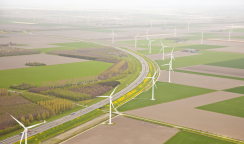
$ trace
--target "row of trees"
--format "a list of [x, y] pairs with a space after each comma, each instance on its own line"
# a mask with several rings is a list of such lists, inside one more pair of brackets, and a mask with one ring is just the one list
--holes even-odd
[[128, 65], [127, 61], [123, 60], [121, 60], [121, 61], [115, 64], [111, 67], [108, 69], [104, 71], [99, 74], [98, 79], [104, 80], [107, 79], [111, 78], [120, 74], [127, 69]]
[[8, 96], [8, 90], [3, 88], [0, 88], [0, 96]]
[[25, 90], [30, 88], [37, 87], [33, 84], [26, 84], [24, 81], [23, 83], [18, 85], [16, 84], [10, 86], [10, 88], [22, 90]]
[[51, 114], [54, 115], [60, 113], [69, 109], [73, 108], [74, 106], [73, 102], [63, 99], [55, 99], [51, 100], [41, 101], [37, 102], [38, 105], [43, 107], [51, 111]]
[[83, 87], [69, 88], [68, 90], [75, 92], [82, 93], [89, 95], [93, 96], [90, 98], [95, 98], [95, 96], [99, 96], [102, 95], [107, 92], [111, 90], [113, 88], [110, 86], [98, 84], [94, 85], [92, 85], [87, 87]]
[[42, 51], [37, 50], [33, 50], [21, 49], [13, 49], [11, 50], [1, 50], [0, 53], [0, 57], [4, 56], [8, 56], [21, 55], [37, 54], [38, 54]]
[[47, 64], [43, 63], [33, 62], [34, 63], [29, 62], [24, 65], [31, 66], [35, 66], [33, 67], [38, 66], [45, 66]]
[[43, 87], [47, 87], [58, 88], [67, 86], [71, 86], [81, 84], [88, 83], [92, 83], [98, 80], [98, 76], [94, 75], [92, 76], [82, 77], [78, 78], [74, 78], [58, 80], [54, 82], [50, 81], [46, 82], [43, 82]]
[[43, 94], [47, 94], [62, 98], [73, 100], [77, 101], [81, 101], [91, 99], [92, 97], [93, 96], [82, 93], [73, 92], [65, 89], [57, 88], [56, 89], [44, 91], [40, 92]]

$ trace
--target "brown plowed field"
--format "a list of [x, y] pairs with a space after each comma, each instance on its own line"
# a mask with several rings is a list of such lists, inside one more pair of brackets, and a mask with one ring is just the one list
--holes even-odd
[[180, 68], [176, 68], [179, 70], [191, 71], [196, 72], [212, 74], [221, 75], [227, 76], [236, 77], [244, 78], [244, 69], [240, 69], [234, 68], [223, 67], [207, 65], [194, 65], [196, 66], [191, 66]]
[[239, 94], [221, 91], [210, 93], [197, 96], [183, 99], [156, 105], [133, 110], [126, 112], [126, 113], [137, 116], [170, 123], [191, 128], [199, 130], [207, 131], [212, 133], [224, 135], [235, 138], [239, 139], [244, 140], [244, 135], [243, 131], [244, 127], [244, 118], [237, 117], [218, 113], [198, 109], [194, 108], [196, 107], [225, 100], [230, 99], [241, 96], [243, 94]]
[[[238, 80], [229, 79], [216, 77], [208, 76], [193, 74], [177, 72], [172, 72], [171, 70], [171, 82], [173, 83], [185, 85], [199, 87], [210, 89], [219, 90], [229, 89], [230, 88], [237, 87], [244, 84], [244, 81]], [[166, 71], [162, 70], [159, 78], [158, 81], [168, 82], [169, 78], [169, 71]]]
[[133, 119], [120, 116], [113, 119], [112, 118], [112, 122], [116, 124], [114, 125], [104, 125], [102, 124], [94, 128], [75, 137], [61, 144], [81, 144], [79, 143], [86, 144], [139, 144], [161, 144], [165, 142], [177, 133], [180, 130], [176, 129], [167, 127], [149, 123]]

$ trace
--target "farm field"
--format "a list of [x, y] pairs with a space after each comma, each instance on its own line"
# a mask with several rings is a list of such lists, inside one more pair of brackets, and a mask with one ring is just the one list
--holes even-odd
[[163, 144], [178, 144], [176, 143], [181, 144], [197, 144], [195, 143], [200, 144], [233, 144], [230, 142], [228, 142], [211, 138], [204, 136], [199, 135], [186, 132], [182, 131], [179, 132], [166, 142]]
[[[196, 53], [184, 52], [176, 51], [174, 53], [173, 52], [174, 58], [179, 57], [191, 56], [195, 55], [199, 55], [201, 53]], [[160, 54], [152, 54], [146, 56], [150, 58], [153, 60], [162, 60], [163, 54], [162, 53]], [[171, 54], [171, 52], [167, 52], [169, 53], [164, 53], [165, 55], [164, 59], [165, 57], [165, 59], [170, 58], [170, 56], [166, 56], [167, 54]]]
[[39, 50], [43, 53], [46, 53], [50, 51], [57, 50], [62, 50], [71, 49], [69, 50], [80, 48], [89, 48], [94, 47], [98, 47], [101, 45], [94, 44], [83, 42], [73, 42], [71, 43], [64, 43], [50, 44], [51, 45], [57, 46], [59, 47], [51, 48], [42, 48], [36, 49], [34, 50]]
[[16, 84], [20, 84], [23, 82], [36, 84], [34, 85], [38, 86], [42, 86], [43, 82], [60, 80], [61, 79], [73, 78], [89, 76], [93, 75], [97, 75], [101, 72], [107, 69], [113, 65], [113, 63], [102, 62], [96, 61], [89, 61], [85, 62], [80, 62], [67, 64], [63, 64], [46, 66], [37, 67], [23, 68], [18, 69], [4, 70], [0, 71], [0, 77], [1, 81], [0, 83], [0, 87], [7, 88], [11, 85]]
[[177, 68], [177, 70], [189, 71], [194, 72], [204, 73], [211, 74], [227, 76], [234, 77], [244, 78], [244, 71], [243, 69], [233, 68], [217, 66], [209, 65], [195, 65], [193, 66], [184, 67], [180, 68]]
[[204, 44], [200, 45], [196, 45], [182, 46], [177, 48], [193, 49], [203, 50], [210, 49], [218, 48], [227, 47], [225, 46], [211, 45], [207, 45]]
[[[244, 69], [244, 63], [243, 65], [244, 61], [244, 58], [240, 58], [241, 59], [228, 60], [220, 62], [210, 63], [205, 64], [207, 65], [218, 66], [222, 67], [235, 68], [240, 69]], [[242, 56], [244, 57], [244, 55]]]
[[203, 94], [208, 93], [214, 92], [214, 90], [209, 89], [199, 88], [191, 86], [187, 86], [178, 84], [162, 82], [158, 81], [156, 84], [158, 88], [156, 89], [155, 87], [154, 91], [155, 101], [150, 100], [152, 96], [152, 89], [150, 89], [147, 91], [142, 93], [130, 101], [118, 108], [116, 109], [119, 111], [126, 111], [140, 108], [158, 104], [177, 100], [186, 98]]
[[69, 140], [64, 142], [63, 144], [77, 144], [81, 142], [86, 143], [95, 143], [99, 142], [101, 144], [111, 144], [118, 143], [116, 144], [132, 143], [149, 144], [147, 143], [161, 144], [165, 142], [177, 133], [179, 130], [172, 128], [167, 127], [149, 123], [148, 122], [144, 122], [137, 120], [120, 116], [113, 118], [113, 121], [114, 125], [110, 126], [111, 125], [107, 125], [101, 124], [94, 128], [90, 130], [80, 134], [73, 138]]
[[212, 133], [223, 135], [234, 138], [244, 140], [244, 133], [242, 133], [244, 126], [244, 118], [234, 116], [213, 112], [208, 111], [195, 108], [198, 107], [218, 102], [235, 98], [242, 97], [244, 94], [239, 94], [221, 91], [215, 91], [217, 92], [208, 93], [183, 99], [173, 101], [146, 107], [127, 111], [124, 113], [128, 114], [163, 122], [169, 123], [182, 126], [199, 130], [206, 131]]
[[242, 86], [229, 89], [224, 90], [226, 91], [236, 93], [244, 94], [244, 86], [243, 88], [244, 83]]
[[33, 63], [34, 62], [43, 63], [47, 65], [51, 65], [62, 64], [68, 63], [83, 62], [88, 61], [88, 60], [72, 58], [59, 56], [43, 54], [33, 54], [31, 55], [24, 55], [16, 56], [0, 57], [0, 70], [14, 69], [21, 68], [27, 68], [31, 67], [29, 66], [24, 65], [29, 62]]
[[[176, 68], [189, 66], [196, 65], [211, 63], [225, 61], [239, 59], [243, 58], [243, 54], [231, 53], [222, 52], [204, 51], [200, 51], [201, 54], [199, 55], [189, 56], [185, 57], [181, 57], [175, 58], [175, 61], [173, 61], [173, 69]], [[170, 63], [169, 62], [170, 60], [169, 58], [164, 60], [154, 60], [157, 62], [161, 69], [162, 70], [169, 69], [166, 67], [161, 66], [161, 65]]]
[[244, 105], [243, 107], [244, 100], [244, 96], [240, 97], [239, 97], [223, 101], [222, 101], [215, 103], [210, 104], [198, 107], [197, 107], [198, 109], [210, 111], [224, 114], [240, 117], [244, 118], [244, 112], [243, 114]]

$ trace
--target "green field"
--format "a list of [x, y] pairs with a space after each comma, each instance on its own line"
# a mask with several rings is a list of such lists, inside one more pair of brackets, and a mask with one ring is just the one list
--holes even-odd
[[38, 67], [34, 67], [15, 69], [5, 70], [1, 70], [0, 73], [0, 79], [1, 79], [0, 83], [0, 87], [8, 88], [10, 85], [15, 84], [20, 84], [23, 82], [36, 84], [34, 85], [38, 86], [42, 86], [43, 82], [60, 80], [63, 79], [82, 77], [94, 75], [98, 75], [101, 71], [103, 71], [107, 69], [113, 65], [113, 63], [102, 62], [96, 61], [89, 61], [85, 62], [81, 62], [65, 64], [53, 65]]
[[212, 63], [208, 63], [207, 65], [219, 66], [224, 67], [235, 68], [244, 69], [244, 54], [243, 57], [240, 59], [231, 60], [227, 61], [218, 62]]
[[[239, 86], [241, 87], [230, 88], [232, 89], [226, 89], [225, 91], [236, 93], [244, 94], [244, 86]], [[243, 85], [244, 85], [244, 84], [243, 83]]]
[[155, 99], [157, 100], [153, 101], [150, 100], [152, 96], [152, 91], [150, 88], [148, 91], [144, 92], [139, 95], [134, 99], [125, 104], [118, 108], [118, 111], [126, 111], [130, 110], [144, 107], [162, 103], [168, 102], [181, 99], [190, 97], [204, 94], [209, 93], [214, 91], [215, 90], [200, 88], [189, 86], [164, 82], [158, 82], [160, 81], [156, 82], [157, 88], [154, 89]]
[[241, 39], [244, 39], [244, 36], [234, 36], [232, 37], [231, 38]]
[[163, 144], [230, 144], [232, 143], [228, 142], [212, 138], [204, 136], [191, 133], [182, 131], [179, 132]]
[[[176, 68], [189, 66], [203, 64], [207, 64], [216, 62], [227, 61], [231, 60], [240, 59], [244, 57], [244, 55], [243, 54], [233, 53], [220, 52], [208, 51], [200, 51], [201, 54], [197, 55], [182, 57], [178, 57], [174, 59], [177, 61], [173, 61], [173, 69]], [[170, 63], [169, 62], [170, 60], [169, 58], [164, 60], [155, 60], [161, 68], [161, 70], [168, 69], [168, 67], [164, 66], [165, 67], [161, 66], [161, 65]]]
[[75, 42], [71, 43], [64, 43], [52, 44], [50, 45], [60, 46], [56, 48], [47, 48], [33, 49], [35, 50], [39, 50], [43, 53], [44, 53], [55, 50], [61, 50], [70, 49], [85, 48], [97, 47], [101, 47], [101, 45], [93, 44], [94, 43], [79, 42]]
[[210, 104], [198, 107], [196, 108], [200, 109], [214, 112], [230, 115], [244, 118], [244, 111], [243, 113], [244, 107], [244, 96], [240, 96], [242, 97], [239, 97], [227, 100], [222, 101], [215, 103]]
[[207, 45], [201, 44], [203, 45], [198, 44], [200, 45], [192, 45], [179, 47], [177, 48], [191, 49], [197, 49], [202, 50], [207, 49], [220, 48], [225, 47], [227, 46], [223, 46], [211, 45]]
[[[199, 40], [199, 44], [200, 42], [200, 41], [202, 33], [187, 33], [192, 36], [185, 36], [181, 38], [185, 38], [191, 40]], [[221, 36], [216, 36], [216, 34], [210, 33], [203, 33], [203, 39], [217, 38]]]

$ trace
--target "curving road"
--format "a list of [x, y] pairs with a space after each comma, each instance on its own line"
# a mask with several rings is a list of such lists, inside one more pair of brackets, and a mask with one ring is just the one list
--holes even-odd
[[[88, 113], [105, 105], [108, 103], [109, 103], [109, 98], [108, 98], [99, 102], [76, 112], [75, 115], [68, 115], [59, 119], [53, 121], [42, 125], [38, 127], [34, 128], [33, 128], [31, 133], [28, 133], [28, 137], [32, 136], [49, 129], [61, 124], [69, 121], [76, 118]], [[112, 46], [115, 48], [128, 53], [132, 55], [137, 58], [140, 62], [142, 66], [142, 70], [140, 74], [137, 79], [125, 88], [122, 90], [113, 95], [113, 100], [115, 100], [119, 98], [125, 94], [129, 92], [140, 84], [148, 74], [149, 70], [149, 66], [148, 64], [143, 58], [136, 54], [130, 51], [117, 47]], [[19, 136], [21, 135], [15, 135], [4, 140], [0, 141], [0, 144], [10, 144], [19, 141], [21, 137]], [[96, 44], [98, 44], [106, 46], [110, 46], [109, 45], [98, 43]], [[85, 42], [89, 42], [91, 41], [87, 41]], [[65, 38], [68, 39], [70, 38]], [[81, 41], [83, 40], [78, 40]]]

